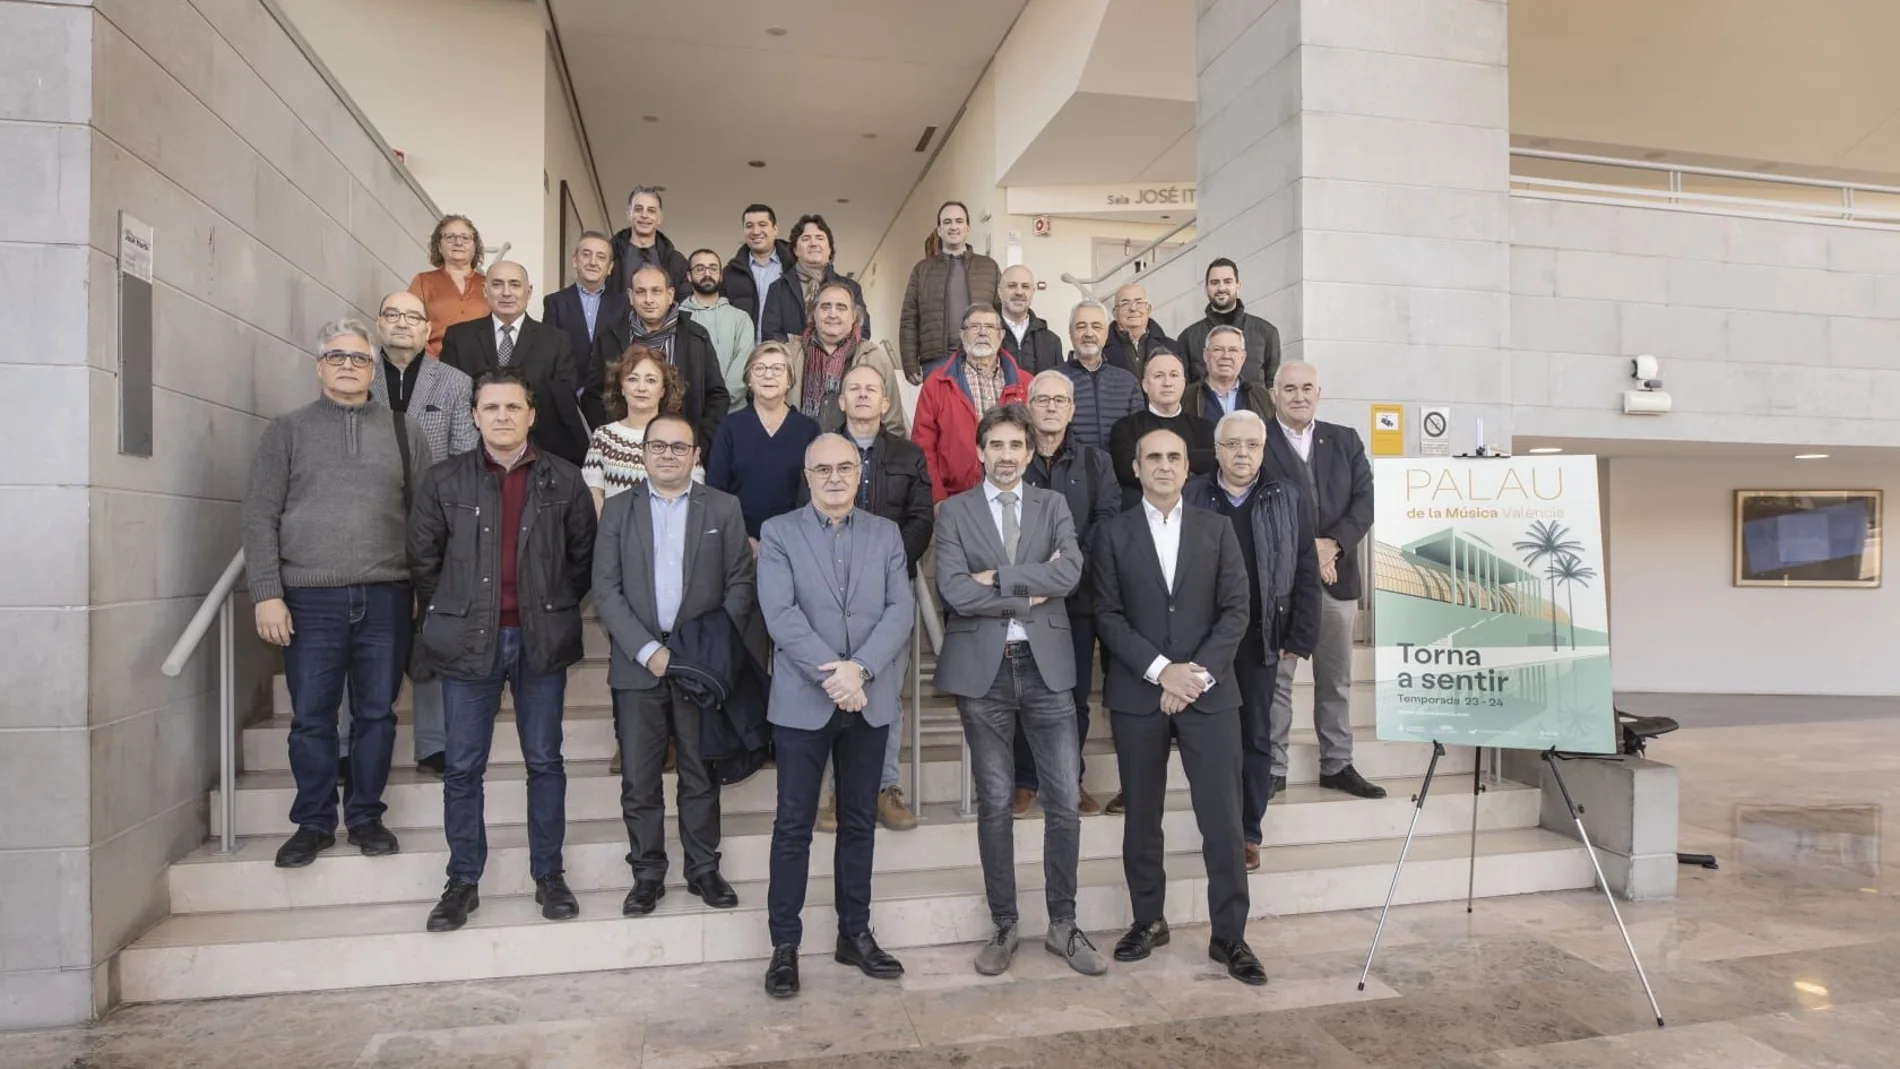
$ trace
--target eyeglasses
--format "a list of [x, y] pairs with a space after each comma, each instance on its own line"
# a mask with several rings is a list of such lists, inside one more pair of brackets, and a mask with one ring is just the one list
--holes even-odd
[[848, 462], [835, 465], [817, 465], [806, 470], [824, 481], [828, 481], [834, 478], [850, 479], [856, 477], [860, 467], [859, 463]]
[[669, 454], [677, 458], [684, 458], [689, 456], [695, 448], [694, 444], [689, 442], [670, 442], [658, 440], [643, 441], [642, 449], [648, 454], [654, 456], [663, 456]]
[[1073, 403], [1070, 397], [1059, 395], [1046, 395], [1029, 398], [1029, 404], [1034, 407], [1061, 408], [1069, 406]]
[[1264, 451], [1265, 442], [1260, 440], [1226, 439], [1217, 443], [1221, 448], [1238, 453], [1242, 452], [1249, 453]]
[[410, 325], [418, 325], [426, 321], [426, 316], [422, 313], [397, 309], [385, 309], [379, 312], [379, 319], [389, 323], [402, 323]]
[[440, 240], [444, 243], [456, 244], [469, 243], [474, 241], [474, 235], [470, 234], [454, 233], [444, 233]]
[[973, 333], [989, 334], [998, 332], [1001, 329], [1000, 324], [995, 324], [979, 322], [973, 322], [964, 326], [963, 330]]
[[347, 350], [327, 350], [318, 355], [319, 361], [333, 368], [348, 366], [358, 368], [366, 368], [371, 366], [375, 359], [373, 355]]
[[782, 364], [761, 364], [753, 365], [752, 372], [756, 374], [787, 375], [790, 371], [789, 366]]
[[1114, 307], [1117, 309], [1127, 309], [1148, 308], [1152, 306], [1149, 301], [1144, 299], [1126, 299], [1116, 301]]

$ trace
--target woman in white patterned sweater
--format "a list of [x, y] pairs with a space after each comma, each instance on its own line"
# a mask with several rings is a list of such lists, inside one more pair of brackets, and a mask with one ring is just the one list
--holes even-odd
[[[607, 498], [631, 488], [646, 478], [642, 444], [647, 423], [662, 413], [678, 414], [684, 398], [684, 379], [660, 351], [641, 345], [632, 345], [609, 367], [604, 401], [616, 421], [595, 429], [582, 466], [583, 479], [591, 492], [598, 514]], [[703, 469], [695, 467], [692, 478], [704, 482]]]

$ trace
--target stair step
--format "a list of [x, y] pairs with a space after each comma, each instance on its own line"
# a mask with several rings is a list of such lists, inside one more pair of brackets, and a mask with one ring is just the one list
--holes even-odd
[[[565, 923], [546, 922], [528, 895], [488, 895], [466, 929], [446, 935], [425, 932], [425, 902], [178, 915], [168, 918], [119, 954], [122, 999], [132, 1003], [496, 978], [766, 958], [771, 949], [764, 911], [765, 883], [739, 881], [740, 909], [719, 911], [706, 908], [675, 879], [654, 915], [635, 919], [620, 916], [621, 889], [580, 893], [581, 916]], [[1352, 843], [1268, 848], [1250, 881], [1253, 916], [1375, 908], [1384, 902], [1400, 843], [1392, 838]], [[979, 941], [991, 932], [980, 870], [974, 866], [881, 874], [875, 882], [871, 921], [884, 947], [895, 949]], [[1477, 893], [1495, 896], [1591, 886], [1594, 873], [1580, 843], [1533, 828], [1481, 832], [1478, 840]], [[1396, 901], [1404, 903], [1448, 900], [1465, 894], [1470, 839], [1463, 834], [1415, 839]], [[1131, 915], [1119, 860], [1085, 860], [1078, 868], [1078, 922], [1085, 930], [1105, 934], [1128, 925]], [[1198, 852], [1169, 853], [1167, 919], [1174, 924], [1206, 923], [1205, 874]], [[804, 915], [807, 953], [827, 953], [836, 924], [829, 878], [813, 878]], [[1017, 874], [1023, 936], [1032, 939], [1046, 929], [1040, 865], [1020, 864]]]
[[[615, 819], [620, 815], [620, 779], [608, 771], [612, 731], [599, 719], [588, 730], [608, 732], [588, 760], [568, 758], [567, 814], [570, 821]], [[294, 782], [287, 768], [242, 773], [238, 778], [237, 831], [240, 836], [276, 835], [284, 830], [295, 791]], [[384, 821], [396, 830], [441, 827], [441, 780], [401, 762], [392, 771], [383, 798], [389, 808]], [[495, 735], [495, 756], [486, 775], [486, 810], [491, 824], [525, 823], [525, 766], [501, 757], [520, 755], [514, 731], [498, 729]], [[1355, 731], [1354, 764], [1363, 775], [1376, 780], [1418, 776], [1429, 760], [1430, 744], [1377, 740], [1368, 728]], [[956, 801], [962, 795], [961, 746], [925, 746], [923, 804]], [[720, 801], [725, 814], [770, 813], [776, 808], [776, 770], [768, 767], [746, 780], [723, 788]], [[1092, 737], [1085, 747], [1085, 786], [1104, 802], [1116, 792], [1119, 779], [1111, 741]], [[1292, 731], [1288, 751], [1289, 783], [1311, 783], [1318, 779], [1318, 747], [1311, 731]], [[1438, 767], [1444, 777], [1470, 774], [1476, 765], [1473, 749], [1452, 747]], [[215, 787], [209, 794], [211, 836], [222, 834], [222, 807]], [[1187, 786], [1177, 753], [1170, 755], [1170, 789]], [[667, 775], [664, 789], [669, 800], [674, 796], [675, 776]], [[909, 767], [900, 769], [901, 783], [909, 784]], [[577, 718], [570, 731], [587, 726]], [[406, 758], [409, 752], [399, 744], [396, 752]]]
[[[231, 855], [208, 843], [169, 869], [170, 900], [174, 914], [433, 900], [441, 891], [449, 855], [440, 828], [401, 832], [403, 851], [394, 857], [367, 858], [341, 840], [307, 869], [275, 869], [272, 859], [289, 833], [243, 838]], [[1292, 785], [1274, 802], [1263, 825], [1268, 847], [1291, 846], [1402, 836], [1410, 820], [1420, 779], [1384, 781], [1388, 798], [1368, 801], [1311, 785]], [[977, 825], [953, 804], [922, 806], [918, 828], [904, 833], [878, 829], [877, 872], [900, 872], [941, 867], [948, 858], [977, 862]], [[629, 888], [626, 829], [619, 819], [569, 821], [562, 858], [568, 881], [577, 892]], [[722, 816], [721, 872], [734, 882], [767, 880], [773, 816], [768, 813], [727, 813]], [[490, 827], [484, 893], [498, 895], [532, 894], [526, 827], [516, 824]], [[1542, 798], [1535, 788], [1509, 782], [1492, 785], [1479, 800], [1479, 824], [1486, 830], [1537, 826]], [[1435, 795], [1420, 818], [1420, 834], [1451, 834], [1471, 828], [1471, 794]], [[1122, 821], [1117, 817], [1089, 817], [1082, 821], [1081, 858], [1120, 858]], [[1198, 851], [1200, 838], [1186, 790], [1170, 793], [1163, 827], [1171, 848]], [[1016, 857], [1022, 865], [1041, 862], [1044, 827], [1040, 807], [1015, 823]], [[831, 874], [831, 850], [818, 848], [813, 855], [813, 875]], [[684, 855], [676, 839], [668, 850], [677, 863]]]

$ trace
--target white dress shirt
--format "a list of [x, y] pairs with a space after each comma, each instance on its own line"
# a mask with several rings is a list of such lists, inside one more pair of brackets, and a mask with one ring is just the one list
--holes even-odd
[[[512, 331], [513, 344], [518, 348], [521, 342], [521, 329], [526, 318], [524, 314], [516, 318], [512, 323], [507, 325]], [[496, 316], [491, 313], [491, 322], [497, 347], [497, 353], [499, 353], [502, 339], [503, 322]]]
[[1283, 422], [1276, 421], [1290, 444], [1303, 461], [1310, 462], [1316, 421], [1309, 422], [1303, 431], [1295, 431]]
[[[1143, 495], [1142, 508], [1157, 550], [1161, 570], [1168, 588], [1172, 592], [1174, 588], [1185, 503], [1180, 499], [1169, 513], [1162, 513]], [[1157, 656], [1147, 669], [1144, 676], [1152, 683], [1158, 683], [1161, 671], [1170, 663], [1166, 656]]]
[[[982, 483], [991, 515], [999, 534], [999, 539], [1003, 538], [1003, 506], [998, 500], [998, 495], [1004, 491], [986, 478]], [[1023, 626], [1013, 617], [1008, 620], [1006, 641], [1027, 641], [1027, 633]], [[1014, 491], [1018, 497], [1014, 505], [1020, 537], [1024, 491], [1023, 484], [1019, 482]], [[1009, 561], [1012, 565], [1017, 561]]]

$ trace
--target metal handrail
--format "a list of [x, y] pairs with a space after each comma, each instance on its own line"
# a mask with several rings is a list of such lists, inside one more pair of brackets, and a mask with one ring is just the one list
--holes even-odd
[[[1124, 269], [1165, 244], [1170, 239], [1196, 224], [1198, 215], [1189, 218], [1103, 273], [1088, 279], [1078, 279], [1071, 273], [1065, 272], [1060, 275], [1060, 280], [1077, 287], [1086, 298], [1094, 299], [1092, 287], [1117, 275]], [[1153, 271], [1172, 262], [1195, 246], [1196, 242], [1190, 242], [1146, 270]]]
[[1511, 156], [1600, 165], [1657, 172], [1738, 179], [1768, 183], [1900, 195], [1900, 187], [1750, 171], [1746, 171], [1546, 150], [1512, 147], [1510, 151]]
[[235, 852], [236, 797], [235, 786], [236, 743], [235, 636], [235, 587], [244, 570], [244, 553], [240, 548], [203, 601], [161, 665], [161, 671], [168, 677], [177, 677], [200, 644], [215, 612], [219, 626], [220, 803], [221, 807], [220, 848], [223, 853]]

